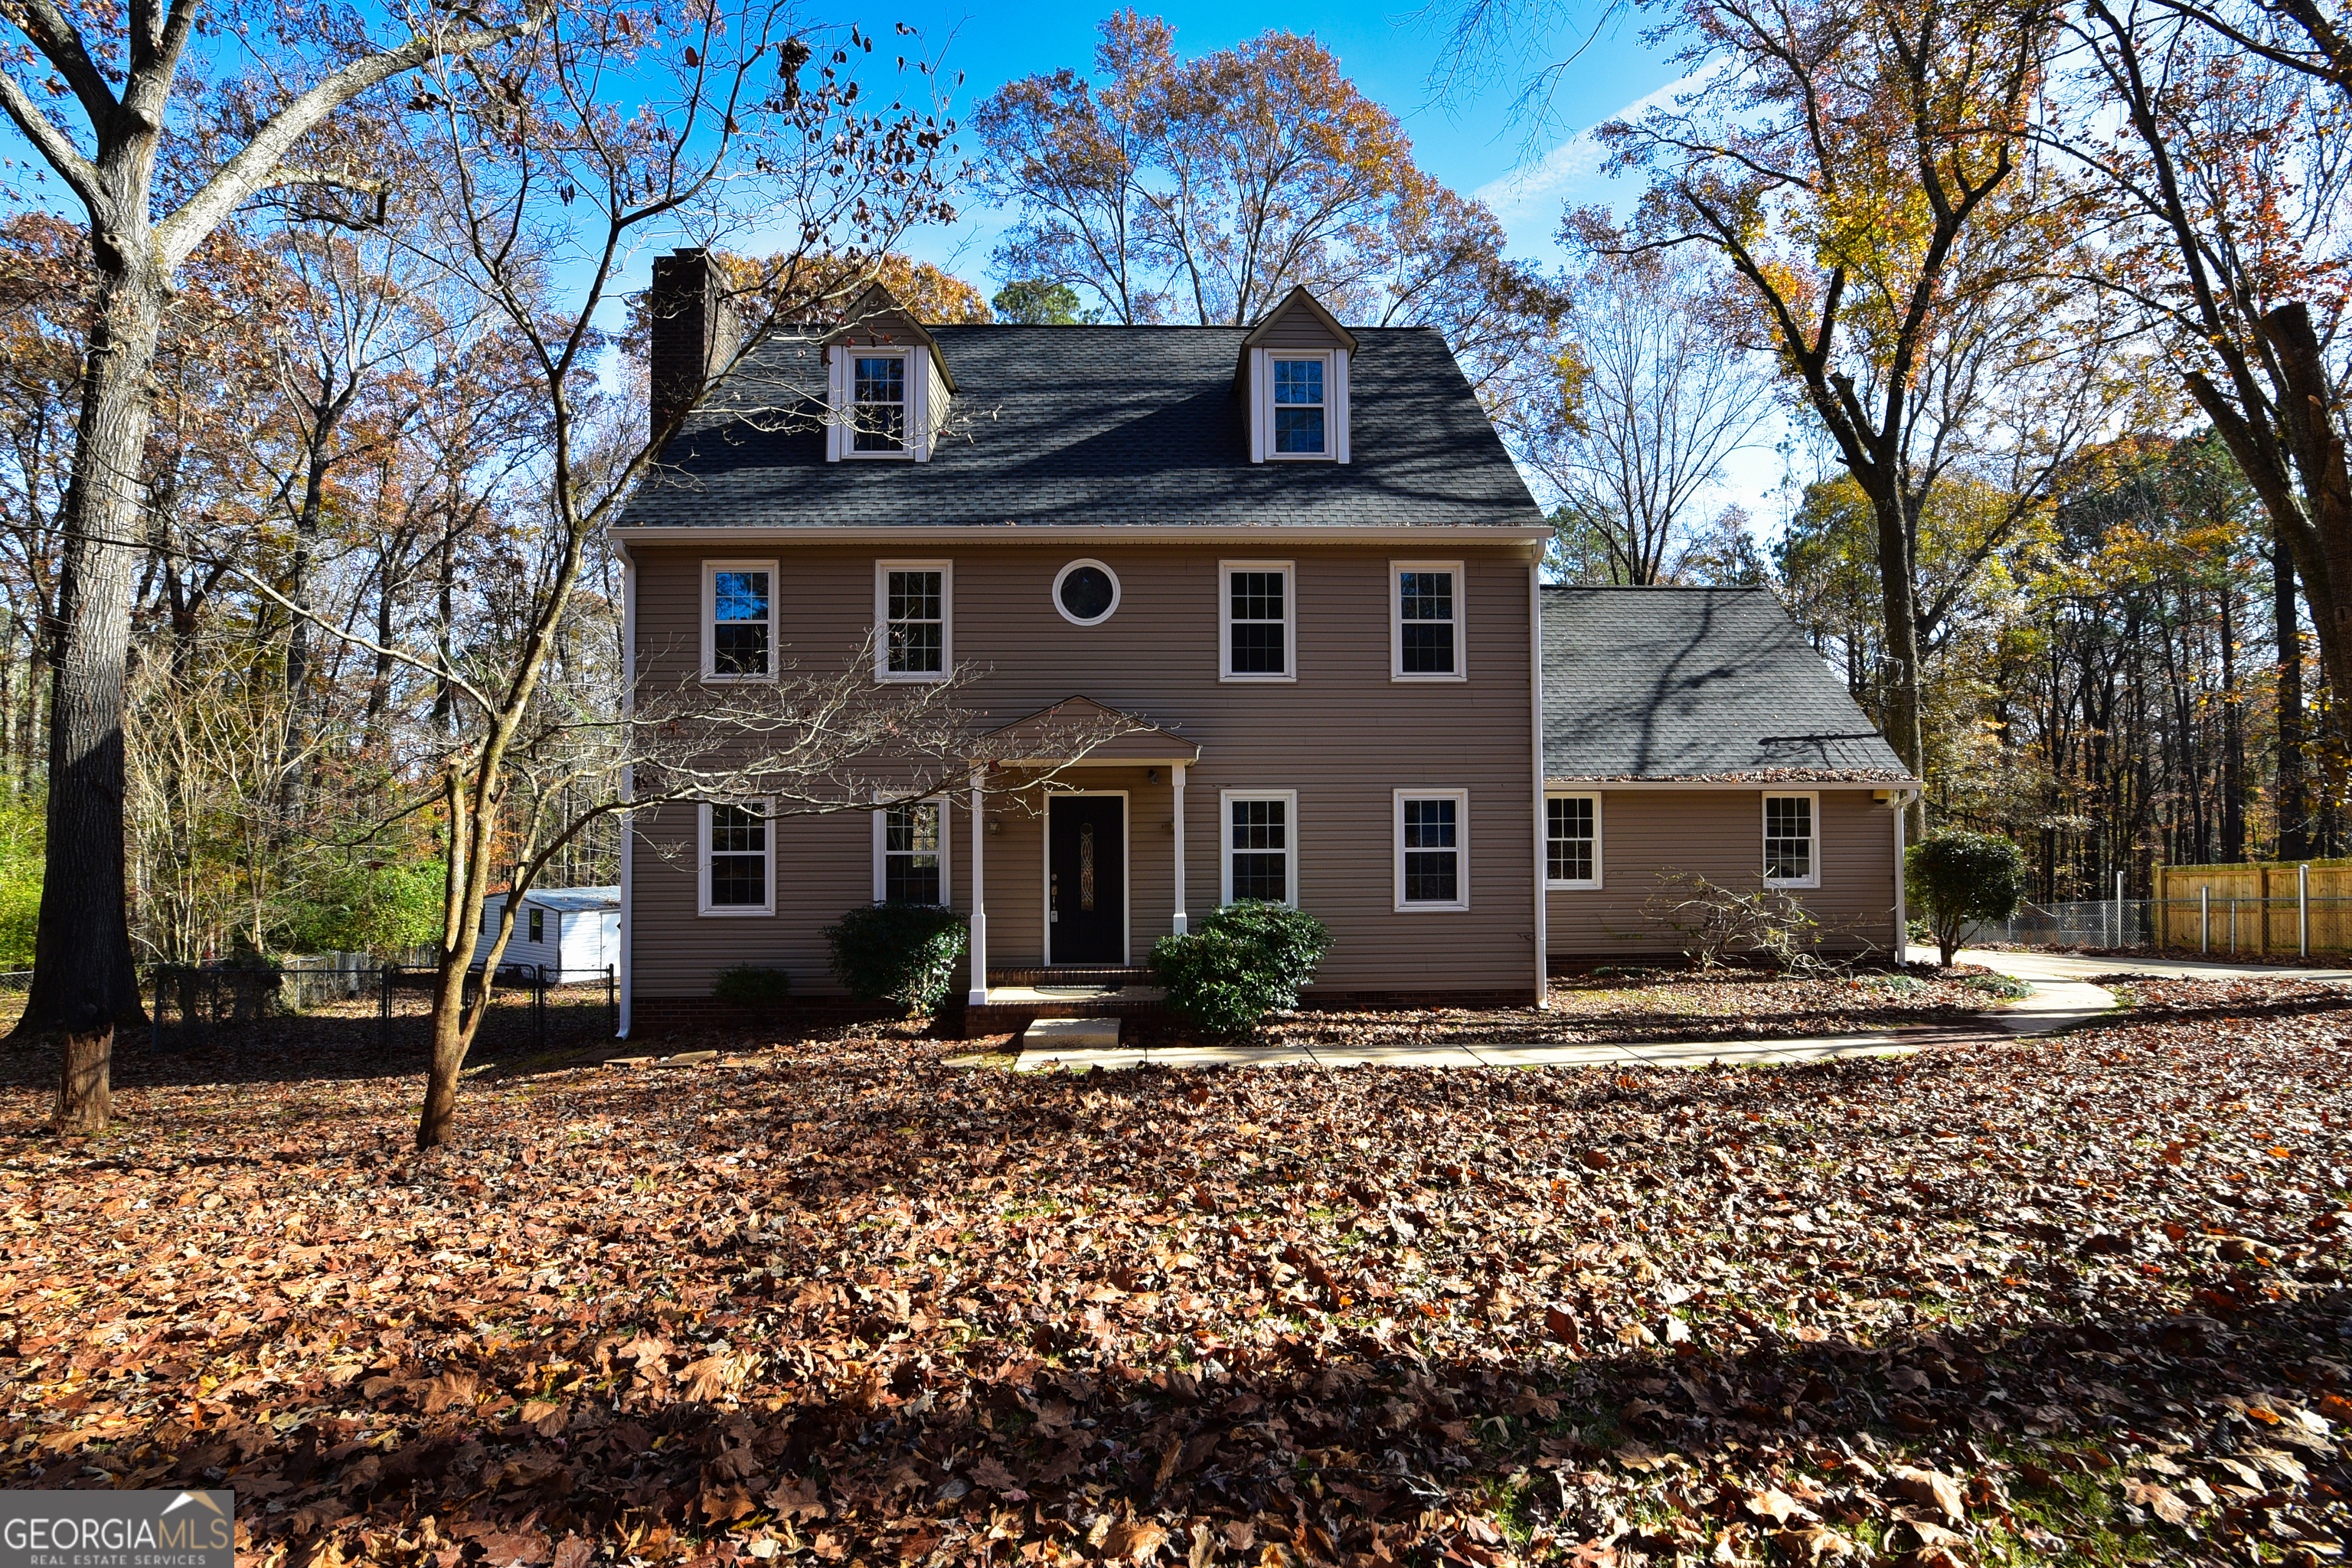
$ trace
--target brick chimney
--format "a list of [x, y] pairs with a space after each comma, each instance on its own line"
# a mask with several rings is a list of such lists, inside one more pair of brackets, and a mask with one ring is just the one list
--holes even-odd
[[726, 289], [721, 268], [707, 250], [686, 247], [655, 258], [648, 304], [651, 429], [659, 432], [700, 395], [714, 368], [725, 365], [733, 356], [740, 341], [740, 318]]

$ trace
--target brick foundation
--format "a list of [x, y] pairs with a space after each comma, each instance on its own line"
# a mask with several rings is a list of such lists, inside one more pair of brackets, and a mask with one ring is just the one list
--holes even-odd
[[846, 998], [812, 998], [758, 1007], [720, 1002], [709, 998], [667, 998], [640, 996], [632, 999], [630, 1039], [647, 1040], [709, 1032], [805, 1035], [854, 1024], [893, 1019], [902, 1016], [901, 1010], [887, 1005], [863, 1003]]

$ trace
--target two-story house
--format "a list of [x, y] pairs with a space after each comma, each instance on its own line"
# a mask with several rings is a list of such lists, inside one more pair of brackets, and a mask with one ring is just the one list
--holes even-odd
[[[926, 326], [870, 294], [845, 330], [774, 337], [719, 387], [614, 531], [627, 563], [627, 635], [636, 678], [725, 685], [861, 657], [877, 683], [935, 681], [971, 666], [975, 733], [1092, 701], [1140, 721], [1029, 795], [976, 787], [876, 810], [769, 820], [760, 800], [672, 805], [639, 815], [623, 868], [625, 1020], [646, 1033], [708, 997], [717, 972], [745, 962], [786, 968], [802, 994], [829, 990], [823, 928], [856, 903], [908, 899], [970, 915], [972, 1005], [1062, 975], [1115, 985], [1201, 909], [1244, 897], [1290, 902], [1320, 917], [1334, 941], [1310, 999], [1526, 1005], [1554, 962], [1675, 951], [1651, 909], [1664, 869], [1807, 889], [1844, 946], [1890, 948], [1897, 938], [1901, 765], [1766, 593], [1556, 589], [1540, 576], [1549, 528], [1437, 331], [1346, 327], [1300, 289], [1253, 328]], [[686, 396], [726, 340], [724, 307], [698, 252], [656, 267], [655, 397]]]

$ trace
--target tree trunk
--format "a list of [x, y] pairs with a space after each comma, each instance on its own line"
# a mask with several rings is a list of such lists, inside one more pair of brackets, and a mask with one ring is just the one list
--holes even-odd
[[[448, 1142], [453, 1125], [457, 1088], [472, 1035], [465, 1004], [470, 942], [459, 948], [446, 938], [436, 984], [431, 1063], [415, 1141], [419, 1150], [439, 1147]], [[476, 1006], [486, 1006], [488, 999], [485, 994]], [[485, 992], [489, 978], [486, 971], [484, 977]]]
[[128, 1021], [143, 1017], [129, 938], [125, 889], [124, 785], [121, 716], [129, 644], [131, 589], [141, 547], [138, 488], [152, 407], [150, 373], [165, 297], [163, 284], [123, 258], [145, 251], [144, 236], [118, 252], [93, 325], [72, 477], [62, 512], [63, 551], [49, 721], [47, 863], [36, 940], [35, 975], [16, 1037], [65, 1027], [69, 1010], [89, 997], [100, 998], [112, 1017]]
[[67, 1034], [51, 1130], [59, 1136], [95, 1136], [107, 1131], [110, 1110], [110, 1056], [115, 1026], [107, 1008], [93, 1002], [82, 1008]]
[[2244, 736], [2237, 678], [2234, 590], [2225, 587], [2220, 597], [2220, 657], [2222, 688], [2223, 751], [2221, 773], [2221, 815], [2222, 860], [2235, 864], [2245, 859], [2244, 810]]
[[[1902, 498], [1898, 492], [1872, 497], [1876, 523], [1884, 630], [1890, 666], [1885, 723], [1887, 740], [1914, 777], [1925, 779], [1918, 631], [1909, 522]], [[1914, 843], [1926, 836], [1924, 794], [1907, 808], [1906, 832]]]
[[2283, 538], [2273, 544], [2274, 635], [2277, 662], [2275, 793], [2278, 825], [2277, 857], [2284, 861], [2311, 858], [2305, 744], [2305, 718], [2302, 676], [2303, 656], [2292, 552]]

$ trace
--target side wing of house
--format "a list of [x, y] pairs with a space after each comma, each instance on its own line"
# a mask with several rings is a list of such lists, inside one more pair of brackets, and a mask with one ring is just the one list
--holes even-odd
[[1567, 963], [1672, 956], [1685, 949], [1697, 879], [1742, 893], [1781, 889], [1803, 901], [1826, 952], [1890, 953], [1899, 937], [1901, 808], [1917, 783], [1767, 590], [1545, 588], [1545, 896], [1548, 952]]

